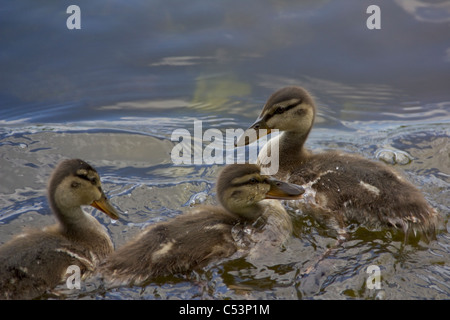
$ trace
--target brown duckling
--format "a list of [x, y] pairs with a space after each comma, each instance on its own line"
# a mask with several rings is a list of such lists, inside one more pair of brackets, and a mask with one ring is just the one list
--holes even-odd
[[[281, 132], [276, 138], [269, 140], [265, 147], [273, 143], [279, 146], [279, 171], [274, 176], [278, 179], [303, 186], [306, 190], [303, 200], [295, 201], [296, 207], [309, 212], [320, 221], [338, 232], [342, 236], [346, 235], [345, 226], [352, 222], [363, 224], [369, 228], [392, 227], [402, 230], [406, 238], [411, 232], [421, 234], [426, 241], [434, 237], [440, 221], [438, 213], [429, 205], [420, 191], [396, 171], [383, 163], [369, 160], [359, 156], [336, 151], [324, 152], [315, 154], [307, 150], [304, 145], [311, 130], [315, 119], [316, 107], [313, 99], [307, 91], [300, 87], [291, 86], [280, 89], [270, 96], [256, 121], [239, 140], [237, 145], [252, 143], [244, 138], [251, 135], [252, 130], [264, 129], [258, 139], [266, 132], [270, 133], [271, 129], [277, 129]], [[267, 159], [262, 158], [267, 149], [262, 149], [258, 157], [259, 162], [266, 163]]]
[[[167, 222], [161, 222], [148, 227], [135, 239], [121, 247], [108, 257], [99, 269], [106, 281], [115, 285], [141, 285], [145, 282], [157, 277], [181, 274], [189, 274], [192, 270], [197, 270], [218, 259], [229, 257], [242, 248], [239, 234], [244, 232], [243, 226], [259, 225], [260, 238], [267, 234], [268, 241], [278, 243], [288, 236], [292, 229], [291, 220], [280, 201], [263, 199], [295, 199], [300, 197], [304, 190], [297, 186], [276, 180], [268, 176], [261, 175], [259, 166], [247, 164], [235, 164], [224, 167], [219, 176], [216, 185], [218, 200], [222, 206], [199, 205]], [[237, 233], [236, 227], [242, 231]]]
[[55, 169], [49, 180], [48, 189], [48, 200], [53, 213], [57, 220], [57, 224], [45, 227], [41, 230], [31, 230], [19, 235], [0, 247], [0, 299], [32, 299], [40, 296], [64, 281], [69, 266], [74, 265], [79, 266], [82, 276], [92, 273], [97, 264], [108, 255], [113, 252], [113, 245], [108, 234], [103, 226], [92, 216], [84, 212], [80, 206], [90, 205], [102, 211], [114, 219], [118, 219], [118, 213], [108, 201], [101, 187], [100, 178], [96, 170], [82, 159], [63, 160]]

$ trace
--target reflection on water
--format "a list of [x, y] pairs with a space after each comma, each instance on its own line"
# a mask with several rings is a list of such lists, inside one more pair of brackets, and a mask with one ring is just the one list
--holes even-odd
[[444, 23], [450, 21], [450, 3], [446, 1], [442, 1], [435, 3], [434, 1], [404, 0], [394, 0], [397, 4], [419, 21], [438, 23]]
[[[67, 31], [65, 6], [22, 0], [5, 3], [0, 12], [1, 29], [0, 128], [0, 243], [4, 243], [27, 226], [41, 227], [53, 223], [45, 196], [47, 179], [57, 162], [64, 158], [79, 157], [93, 164], [101, 175], [105, 191], [114, 205], [122, 210], [123, 219], [114, 222], [92, 209], [93, 215], [109, 230], [116, 247], [120, 247], [148, 225], [169, 219], [200, 203], [216, 204], [214, 184], [221, 165], [173, 165], [170, 154], [175, 142], [170, 139], [175, 129], [194, 130], [194, 121], [202, 120], [203, 129], [245, 129], [251, 124], [272, 92], [286, 85], [301, 85], [310, 90], [317, 102], [319, 114], [307, 144], [314, 151], [337, 149], [391, 162], [406, 174], [444, 218], [444, 228], [448, 228], [450, 177], [450, 120], [448, 23], [450, 11], [447, 1], [397, 1], [380, 4], [382, 15], [381, 30], [369, 31], [365, 26], [367, 1], [268, 1], [264, 6], [255, 1], [200, 1], [187, 6], [160, 1], [81, 2], [82, 30]], [[351, 239], [321, 263], [313, 274], [302, 276], [303, 272], [336, 240], [308, 216], [288, 208], [294, 219], [294, 235], [279, 252], [273, 252], [258, 260], [241, 258], [222, 261], [192, 275], [197, 281], [174, 277], [150, 283], [143, 288], [117, 288], [105, 291], [97, 281], [86, 282], [81, 292], [62, 291], [63, 297], [97, 299], [247, 299], [352, 298], [375, 299], [450, 299], [450, 238], [445, 229], [434, 242], [404, 245], [397, 235], [388, 231], [372, 232], [353, 226]], [[367, 269], [371, 265], [379, 265], [382, 275], [382, 290], [374, 290], [366, 287]]]

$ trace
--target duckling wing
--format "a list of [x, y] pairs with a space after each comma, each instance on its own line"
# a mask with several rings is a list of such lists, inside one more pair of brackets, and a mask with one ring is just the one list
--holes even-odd
[[62, 236], [52, 233], [36, 231], [18, 236], [0, 248], [0, 299], [32, 299], [38, 297], [56, 286], [63, 281], [66, 276], [67, 268], [71, 265], [78, 265], [82, 272], [93, 267], [90, 261], [89, 255], [80, 248], [79, 249]]
[[126, 283], [141, 284], [151, 278], [179, 274], [185, 274], [202, 267], [215, 260], [231, 256], [237, 249], [231, 230], [237, 222], [237, 218], [216, 207], [197, 207], [189, 213], [181, 215], [171, 221], [159, 223], [149, 227], [145, 230], [134, 240], [120, 248], [106, 259], [100, 270], [106, 280], [115, 284], [122, 284]]
[[438, 218], [435, 210], [430, 207], [421, 192], [396, 171], [383, 164], [356, 156], [337, 153], [332, 152], [316, 155], [295, 169], [289, 177], [289, 182], [304, 185], [313, 196], [313, 206], [326, 210], [330, 210], [347, 221], [354, 221], [375, 228], [383, 226], [389, 226], [401, 229], [406, 232], [410, 229], [428, 234], [435, 231]]

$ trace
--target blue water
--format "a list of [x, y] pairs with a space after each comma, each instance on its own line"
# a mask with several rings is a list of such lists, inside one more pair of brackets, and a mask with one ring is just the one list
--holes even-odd
[[[307, 146], [314, 150], [334, 148], [375, 159], [381, 150], [407, 154], [409, 161], [392, 163], [422, 190], [431, 204], [439, 210], [444, 219], [444, 230], [432, 244], [406, 247], [385, 235], [360, 233], [333, 257], [334, 267], [313, 281], [299, 278], [298, 274], [332, 242], [317, 225], [301, 214], [297, 216], [295, 235], [284, 251], [255, 266], [244, 260], [230, 261], [209, 268], [199, 276], [207, 290], [187, 281], [149, 284], [146, 288], [119, 288], [103, 293], [89, 289], [69, 294], [70, 298], [140, 299], [181, 298], [344, 299], [348, 298], [425, 299], [450, 299], [450, 238], [445, 230], [448, 226], [450, 173], [450, 1], [370, 1], [235, 1], [76, 1], [81, 11], [81, 29], [69, 30], [66, 26], [68, 1], [18, 1], [3, 2], [0, 12], [0, 243], [4, 243], [27, 226], [41, 227], [53, 222], [45, 197], [45, 186], [51, 170], [61, 158], [80, 157], [93, 164], [101, 174], [104, 187], [114, 204], [124, 212], [124, 221], [112, 223], [101, 215], [96, 216], [108, 229], [118, 248], [148, 224], [168, 219], [187, 210], [192, 202], [214, 203], [214, 182], [221, 165], [174, 166], [169, 155], [172, 148], [171, 134], [177, 129], [193, 130], [194, 120], [202, 120], [203, 129], [247, 128], [256, 118], [265, 101], [272, 92], [286, 85], [301, 85], [313, 93], [319, 114]], [[372, 290], [365, 286], [366, 268], [373, 263], [382, 268], [382, 290]], [[375, 3], [381, 8], [381, 30], [368, 30], [366, 7]]]

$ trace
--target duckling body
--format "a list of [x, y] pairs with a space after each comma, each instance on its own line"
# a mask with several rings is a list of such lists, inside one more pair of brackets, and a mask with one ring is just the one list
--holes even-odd
[[211, 261], [230, 256], [237, 250], [231, 231], [234, 225], [239, 223], [239, 219], [225, 211], [212, 207], [203, 207], [177, 217], [169, 222], [159, 223], [148, 228], [134, 240], [120, 248], [111, 256], [107, 259], [105, 264], [99, 269], [107, 280], [115, 284], [141, 284], [148, 279], [175, 274], [186, 273], [193, 269], [205, 267]]
[[407, 236], [410, 232], [421, 234], [426, 239], [432, 238], [438, 228], [439, 217], [436, 211], [429, 205], [420, 191], [395, 170], [381, 162], [372, 161], [356, 155], [333, 151], [314, 154], [307, 150], [304, 145], [313, 125], [316, 110], [313, 98], [301, 87], [287, 87], [276, 92], [270, 97], [257, 120], [248, 130], [269, 129], [279, 129], [282, 133], [271, 141], [260, 151], [259, 159], [260, 163], [267, 163], [263, 158], [269, 145], [277, 145], [279, 149], [279, 172], [273, 176], [284, 181], [301, 185], [307, 190], [302, 200], [289, 204], [311, 214], [318, 220], [341, 235], [345, 234], [345, 226], [352, 222], [365, 225], [369, 228], [392, 227], [403, 230]]
[[337, 152], [328, 152], [310, 156], [287, 176], [289, 182], [303, 185], [311, 197], [306, 197], [304, 202], [297, 201], [297, 207], [313, 214], [321, 222], [340, 233], [349, 224], [355, 222], [365, 226], [370, 229], [379, 229], [385, 227], [392, 227], [402, 230], [406, 234], [411, 231], [415, 234], [420, 233], [426, 238], [432, 238], [437, 228], [437, 212], [429, 206], [421, 192], [398, 173], [381, 163], [374, 162], [355, 155], [348, 155]]
[[[104, 278], [115, 284], [135, 284], [139, 285], [153, 278], [178, 274], [187, 274], [192, 271], [202, 268], [212, 262], [232, 255], [246, 245], [242, 235], [245, 227], [251, 227], [256, 222], [261, 223], [262, 227], [257, 231], [263, 233], [268, 229], [266, 216], [282, 222], [269, 232], [268, 237], [276, 241], [283, 241], [286, 234], [291, 232], [290, 218], [286, 218], [287, 213], [277, 200], [263, 200], [268, 198], [286, 199], [299, 197], [304, 191], [300, 188], [289, 184], [276, 181], [260, 174], [260, 168], [255, 165], [229, 165], [223, 170], [218, 178], [217, 192], [221, 206], [199, 206], [169, 221], [158, 223], [145, 229], [137, 238], [126, 244], [106, 259], [100, 270]], [[283, 232], [277, 231], [281, 224]]]
[[80, 205], [91, 205], [110, 215], [114, 219], [118, 218], [116, 211], [108, 202], [102, 190], [99, 177], [95, 169], [80, 159], [64, 160], [55, 169], [49, 181], [48, 192], [48, 197], [53, 213], [58, 220], [57, 224], [46, 227], [41, 230], [30, 230], [19, 235], [0, 247], [0, 299], [31, 299], [36, 298], [55, 287], [67, 277], [67, 268], [72, 265], [78, 265], [82, 274], [86, 275], [93, 271], [98, 263], [113, 251], [113, 245], [108, 234], [102, 225], [93, 217], [82, 210]]

